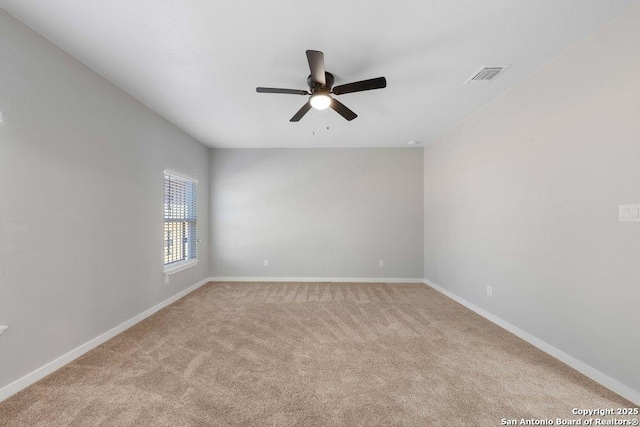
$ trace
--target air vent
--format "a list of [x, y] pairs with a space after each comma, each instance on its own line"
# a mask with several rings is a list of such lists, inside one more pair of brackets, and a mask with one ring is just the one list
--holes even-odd
[[488, 83], [492, 81], [509, 67], [509, 65], [499, 65], [497, 66], [483, 66], [468, 79], [464, 84], [473, 83]]

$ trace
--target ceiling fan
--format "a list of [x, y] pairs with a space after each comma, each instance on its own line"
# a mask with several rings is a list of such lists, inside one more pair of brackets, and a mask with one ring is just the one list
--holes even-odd
[[312, 107], [319, 110], [325, 109], [329, 107], [336, 111], [347, 120], [350, 121], [358, 117], [355, 113], [330, 95], [340, 95], [350, 93], [385, 88], [386, 86], [386, 79], [382, 77], [360, 81], [332, 87], [334, 82], [334, 78], [332, 74], [325, 71], [324, 60], [324, 55], [321, 51], [307, 50], [306, 53], [311, 73], [306, 80], [311, 91], [302, 90], [259, 87], [255, 88], [258, 93], [295, 94], [296, 95], [310, 95], [309, 99], [305, 105], [289, 120], [292, 122], [298, 122]]

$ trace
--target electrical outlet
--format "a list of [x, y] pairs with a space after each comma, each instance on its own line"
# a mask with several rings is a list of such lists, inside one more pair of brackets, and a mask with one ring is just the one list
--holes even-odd
[[379, 267], [384, 267], [384, 260], [379, 260]]
[[169, 284], [170, 282], [170, 277], [169, 275], [165, 275], [165, 280], [164, 278], [165, 284]]
[[265, 259], [263, 265], [265, 266], [263, 267], [268, 267], [269, 265], [269, 260], [267, 259]]
[[0, 325], [0, 336], [8, 327], [8, 325]]
[[492, 296], [492, 286], [487, 285], [487, 294], [488, 296]]

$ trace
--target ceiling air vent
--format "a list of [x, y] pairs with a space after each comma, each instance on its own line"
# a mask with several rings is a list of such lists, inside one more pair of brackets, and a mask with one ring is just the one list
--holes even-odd
[[488, 83], [492, 81], [509, 67], [509, 65], [499, 65], [497, 66], [483, 66], [468, 79], [464, 84], [473, 83]]

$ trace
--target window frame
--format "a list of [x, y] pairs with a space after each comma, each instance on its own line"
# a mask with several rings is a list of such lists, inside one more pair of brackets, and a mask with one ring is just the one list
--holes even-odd
[[[197, 248], [199, 240], [197, 236], [197, 227], [198, 221], [197, 217], [198, 203], [198, 179], [170, 169], [165, 169], [163, 172], [163, 189], [166, 175], [172, 176], [193, 183], [195, 186], [195, 219], [193, 222], [196, 228], [194, 235], [195, 240], [193, 244], [195, 248], [195, 257], [190, 259], [186, 259], [164, 265], [166, 248], [163, 237], [163, 273], [167, 276], [169, 276], [193, 267], [197, 265], [198, 261], [198, 252]], [[163, 192], [163, 230], [167, 223], [165, 215], [164, 189]]]

